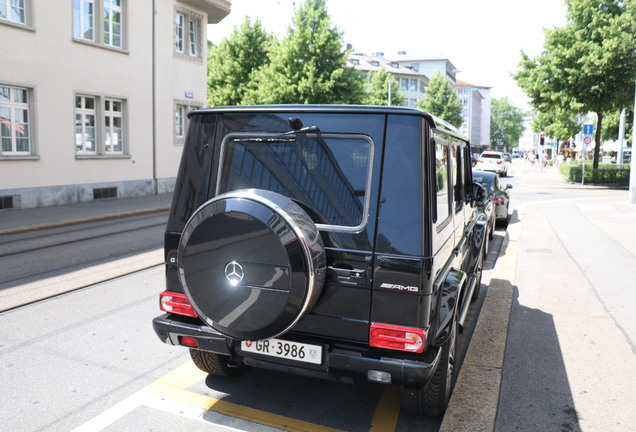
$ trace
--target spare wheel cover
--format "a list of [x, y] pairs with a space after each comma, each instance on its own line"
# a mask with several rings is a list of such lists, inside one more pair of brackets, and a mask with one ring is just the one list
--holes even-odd
[[315, 224], [303, 209], [287, 197], [270, 191], [250, 189], [229, 192], [213, 198], [197, 209], [185, 226], [179, 245], [177, 262], [180, 281], [194, 309], [205, 322], [224, 335], [241, 340], [260, 340], [278, 336], [292, 328], [313, 305], [320, 294], [325, 275], [325, 257], [323, 243]]

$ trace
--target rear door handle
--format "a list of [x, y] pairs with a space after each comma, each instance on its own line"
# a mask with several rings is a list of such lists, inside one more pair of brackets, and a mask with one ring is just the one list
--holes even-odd
[[349, 269], [329, 266], [327, 268], [328, 276], [333, 277], [340, 280], [351, 281], [357, 281], [366, 279], [366, 270], [360, 269]]

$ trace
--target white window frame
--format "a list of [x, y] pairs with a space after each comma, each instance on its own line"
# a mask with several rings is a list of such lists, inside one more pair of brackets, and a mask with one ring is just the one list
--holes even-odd
[[[8, 101], [0, 99], [0, 112], [8, 112], [8, 117], [0, 116], [0, 121], [5, 128], [0, 127], [0, 156], [31, 156], [34, 150], [32, 129], [32, 111], [30, 106], [31, 92], [29, 88], [18, 86], [13, 86], [0, 84], [0, 88], [4, 89], [8, 89], [9, 97]], [[26, 101], [16, 101], [16, 89], [25, 92]], [[18, 140], [26, 139], [28, 150], [17, 150], [18, 146]], [[17, 111], [26, 111], [26, 122], [17, 120]], [[4, 145], [8, 135], [1, 133], [8, 128], [9, 134], [8, 136], [11, 149], [5, 150]], [[20, 133], [27, 136], [23, 137], [18, 136]]]
[[[73, 33], [74, 37], [95, 42], [95, 0], [73, 0]], [[90, 31], [90, 36], [86, 36], [88, 31]]]
[[[102, 15], [104, 19], [103, 24], [104, 28], [103, 35], [103, 42], [105, 45], [117, 48], [123, 48], [123, 15], [122, 0], [103, 0], [103, 13]], [[119, 17], [119, 23], [114, 19], [118, 15]], [[119, 28], [117, 31], [117, 25]]]
[[[117, 50], [126, 50], [126, 0], [73, 0], [73, 39], [78, 42], [89, 43], [102, 47]], [[89, 29], [92, 33], [86, 38], [86, 33]], [[92, 15], [88, 13], [88, 9], [92, 7]], [[120, 16], [117, 23], [115, 19], [116, 15]]]
[[175, 138], [179, 139], [185, 137], [186, 123], [186, 111], [187, 107], [185, 105], [177, 104], [175, 107]]
[[31, 4], [32, 0], [0, 0], [0, 22], [19, 25], [20, 26], [30, 26], [31, 22]]
[[[98, 104], [97, 96], [76, 95], [75, 102], [75, 150], [76, 154], [97, 154], [98, 118], [97, 110]], [[87, 108], [87, 100], [92, 100], [93, 104], [93, 108]], [[87, 126], [88, 119], [92, 119], [93, 126]], [[93, 128], [92, 134], [94, 138], [89, 139], [90, 133], [89, 128]], [[79, 98], [80, 107], [76, 106]], [[79, 118], [79, 126], [78, 123], [78, 116]]]
[[[124, 101], [120, 99], [105, 98], [104, 104], [104, 133], [104, 153], [111, 155], [115, 154], [122, 155], [123, 153], [124, 139], [124, 132], [123, 111]], [[118, 106], [118, 110], [114, 108]]]
[[173, 48], [175, 57], [185, 60], [194, 61], [200, 63], [204, 63], [203, 54], [204, 48], [201, 41], [205, 40], [205, 36], [202, 32], [203, 26], [203, 15], [202, 15], [179, 6], [175, 7], [174, 18], [174, 44]]
[[175, 51], [178, 53], [183, 53], [185, 44], [185, 14], [177, 12], [175, 15]]
[[[173, 126], [174, 142], [175, 145], [184, 145], [189, 122], [187, 115], [190, 111], [203, 108], [204, 104], [198, 101], [192, 100], [175, 100], [173, 113], [174, 115], [174, 122]], [[181, 135], [178, 133], [181, 132]]]
[[189, 16], [188, 23], [188, 55], [196, 57], [198, 54], [198, 41], [199, 23], [200, 21], [193, 18]]
[[[129, 157], [127, 145], [126, 110], [127, 100], [123, 98], [92, 94], [76, 93], [74, 100], [74, 110], [76, 122], [75, 128], [75, 153], [76, 159], [95, 158], [110, 158]], [[85, 119], [94, 115], [94, 135], [95, 139], [94, 148], [86, 148], [87, 136]], [[84, 101], [91, 98], [94, 102], [93, 108], [86, 108]], [[82, 131], [78, 134], [77, 117], [81, 116]], [[77, 107], [77, 98], [82, 100], [81, 107]]]

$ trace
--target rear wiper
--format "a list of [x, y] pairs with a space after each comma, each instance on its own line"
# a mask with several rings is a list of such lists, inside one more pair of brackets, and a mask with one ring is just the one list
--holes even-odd
[[292, 130], [285, 133], [285, 135], [300, 134], [315, 132], [317, 133], [321, 131], [320, 130], [317, 126], [311, 126], [307, 127], [304, 127], [296, 130]]

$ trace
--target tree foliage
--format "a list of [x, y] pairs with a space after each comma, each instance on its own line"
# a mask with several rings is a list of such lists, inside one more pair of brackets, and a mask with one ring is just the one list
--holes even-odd
[[491, 104], [491, 142], [501, 148], [509, 148], [518, 147], [520, 137], [524, 130], [523, 123], [524, 116], [522, 110], [514, 106], [508, 97], [499, 99], [492, 99]]
[[596, 143], [594, 154], [594, 168], [598, 167], [603, 115], [630, 105], [633, 96], [634, 74], [636, 67], [636, 5], [634, 1], [610, 0], [565, 0], [568, 9], [566, 26], [545, 31], [546, 39], [544, 46], [546, 52], [533, 59], [523, 53], [519, 71], [513, 75], [522, 89], [528, 94], [534, 107], [541, 113], [569, 112], [576, 115], [593, 112], [597, 114]]
[[582, 126], [578, 116], [571, 111], [558, 110], [554, 110], [549, 112], [540, 112], [533, 121], [533, 130], [536, 132], [543, 130], [547, 136], [554, 138], [558, 140], [564, 141], [574, 136], [580, 131]]
[[270, 52], [269, 62], [252, 75], [254, 86], [247, 93], [246, 99], [249, 103], [282, 104], [293, 103], [308, 104], [361, 103], [364, 97], [363, 78], [354, 68], [345, 66], [348, 53], [343, 47], [342, 32], [332, 25], [324, 0], [307, 0], [298, 7], [285, 38]]
[[368, 73], [369, 82], [366, 89], [367, 91], [364, 103], [368, 105], [389, 105], [389, 89], [391, 94], [391, 98], [390, 105], [395, 106], [402, 106], [405, 102], [405, 96], [401, 93], [399, 83], [396, 78], [385, 69], [380, 69], [377, 71], [373, 71]]
[[463, 121], [462, 114], [463, 106], [461, 101], [457, 94], [456, 89], [452, 87], [450, 83], [440, 72], [436, 72], [431, 78], [425, 93], [425, 97], [419, 101], [418, 107], [423, 110], [444, 120], [457, 127], [460, 127]]
[[223, 39], [219, 46], [210, 48], [208, 55], [208, 106], [235, 105], [240, 105], [245, 103], [244, 99], [246, 91], [250, 88], [252, 74], [268, 61], [268, 54], [277, 43], [276, 38], [266, 32], [258, 19], [252, 24], [248, 16], [240, 27], [235, 27], [234, 31], [230, 36]]

